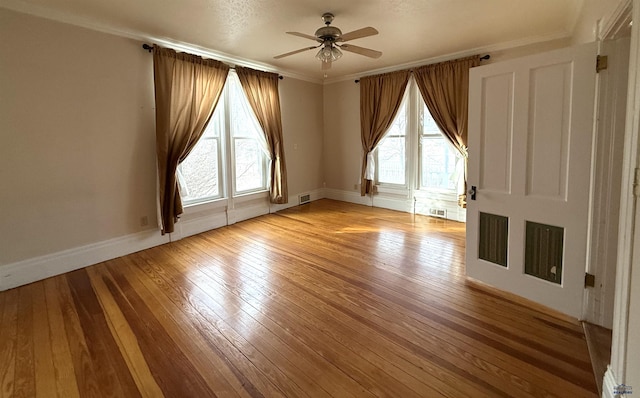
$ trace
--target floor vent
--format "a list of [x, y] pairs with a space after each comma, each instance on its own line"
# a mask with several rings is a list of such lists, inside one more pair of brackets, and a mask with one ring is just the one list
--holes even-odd
[[310, 194], [301, 194], [303, 195], [299, 195], [299, 204], [303, 204], [310, 203]]
[[437, 217], [446, 218], [446, 211], [445, 209], [431, 208], [429, 210], [429, 215], [432, 216]]

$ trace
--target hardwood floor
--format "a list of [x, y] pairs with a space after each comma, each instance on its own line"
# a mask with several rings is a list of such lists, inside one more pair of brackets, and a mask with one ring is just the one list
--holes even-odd
[[322, 200], [219, 229], [46, 280], [0, 293], [0, 395], [4, 397], [232, 397], [595, 397], [597, 392], [582, 327], [576, 321], [464, 279], [464, 224], [327, 200]]

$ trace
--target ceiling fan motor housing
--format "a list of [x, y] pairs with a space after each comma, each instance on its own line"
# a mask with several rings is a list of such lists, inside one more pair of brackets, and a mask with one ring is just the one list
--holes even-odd
[[321, 28], [320, 28], [315, 32], [315, 36], [320, 40], [324, 41], [328, 40], [332, 41], [336, 41], [342, 34], [341, 30], [339, 28], [331, 26], [326, 26]]

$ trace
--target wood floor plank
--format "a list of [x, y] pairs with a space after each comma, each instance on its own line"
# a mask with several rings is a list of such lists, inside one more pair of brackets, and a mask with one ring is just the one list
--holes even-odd
[[101, 365], [97, 370], [96, 374], [101, 390], [114, 397], [124, 396], [131, 397], [141, 397], [131, 373], [127, 369], [126, 364], [114, 338], [110, 332], [104, 313], [85, 269], [81, 269], [67, 274], [67, 278], [79, 321], [87, 343], [87, 347], [93, 363]]
[[104, 311], [107, 322], [110, 332], [113, 336], [142, 397], [159, 398], [165, 396], [153, 377], [139, 345], [136, 336], [109, 291], [102, 278], [102, 274], [98, 272], [98, 267], [93, 267], [87, 270], [93, 287]]
[[57, 395], [56, 377], [53, 359], [53, 353], [51, 344], [52, 340], [49, 327], [50, 321], [48, 316], [49, 312], [47, 308], [44, 288], [44, 284], [33, 284], [33, 336], [34, 358], [35, 388], [36, 396], [43, 397]]
[[[109, 262], [109, 269], [111, 274], [116, 275], [122, 270], [126, 270], [126, 275], [139, 278], [129, 279], [128, 283], [134, 288], [145, 302], [149, 303], [149, 309], [156, 314], [156, 318], [179, 347], [189, 358], [201, 375], [206, 375], [206, 381], [214, 392], [221, 390], [221, 396], [233, 394], [241, 396], [258, 397], [264, 395], [246, 377], [242, 371], [243, 365], [239, 370], [231, 360], [236, 354], [226, 355], [228, 342], [218, 335], [216, 341], [221, 342], [221, 347], [211, 345], [196, 326], [200, 321], [192, 318], [197, 311], [186, 302], [182, 302], [166, 285], [163, 279], [156, 276], [152, 277], [140, 269], [132, 258], [128, 258], [121, 261]], [[211, 325], [202, 325], [207, 328]]]
[[34, 341], [33, 306], [33, 290], [37, 287], [31, 283], [19, 291], [17, 318], [17, 327], [16, 354], [14, 391], [13, 396], [18, 398], [25, 397], [32, 397], [36, 396], [35, 375]]
[[465, 277], [465, 224], [330, 200], [321, 200], [211, 231], [6, 292], [0, 292], [0, 396], [106, 397], [110, 396], [251, 397], [564, 397], [597, 397], [597, 393], [584, 335], [579, 321]]
[[56, 394], [58, 398], [78, 398], [80, 397], [73, 364], [72, 354], [65, 330], [64, 318], [61, 310], [56, 281], [63, 278], [62, 276], [43, 281], [48, 319], [48, 325], [51, 341], [52, 359], [55, 370]]
[[69, 349], [71, 355], [77, 388], [80, 396], [109, 396], [107, 392], [102, 391], [96, 372], [101, 366], [100, 364], [94, 364], [87, 345], [77, 311], [67, 282], [66, 275], [62, 275], [53, 279], [61, 314]]
[[155, 316], [138, 292], [133, 289], [127, 279], [120, 274], [112, 274], [113, 280], [105, 277], [103, 280], [127, 321], [138, 338], [139, 343], [146, 355], [146, 360], [165, 396], [217, 396], [208, 385], [192, 363]]
[[13, 397], [15, 378], [16, 347], [17, 335], [17, 325], [18, 301], [19, 289], [12, 289], [12, 290], [0, 293], [3, 311], [0, 323], [0, 397]]

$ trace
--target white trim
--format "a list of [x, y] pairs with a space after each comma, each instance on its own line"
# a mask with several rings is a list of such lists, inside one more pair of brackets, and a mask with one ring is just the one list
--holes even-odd
[[175, 241], [210, 230], [225, 226], [227, 225], [227, 214], [224, 209], [222, 211], [213, 214], [209, 213], [200, 213], [201, 215], [196, 216], [186, 219], [182, 219], [174, 225], [174, 232], [170, 234], [171, 241]]
[[[373, 207], [377, 207], [410, 213], [414, 213], [414, 200], [403, 195], [394, 195], [396, 196], [378, 194], [361, 196], [359, 191], [355, 192], [351, 191], [325, 188], [324, 193], [324, 197], [331, 199]], [[447, 219], [460, 222], [466, 222], [466, 209], [458, 208], [457, 202], [443, 201], [438, 205], [447, 210]], [[416, 210], [416, 214], [428, 216], [428, 208], [438, 201], [429, 202], [427, 198], [418, 199]]]
[[405, 196], [401, 197], [396, 197], [380, 195], [373, 195], [373, 206], [376, 207], [394, 210], [409, 213], [413, 213], [413, 199], [410, 199]]
[[169, 235], [161, 235], [159, 230], [147, 230], [145, 231], [62, 251], [9, 264], [0, 266], [0, 291], [9, 289], [68, 272], [115, 258], [170, 242]]
[[268, 214], [270, 213], [270, 208], [269, 204], [267, 199], [267, 201], [247, 206], [239, 207], [234, 208], [227, 211], [227, 216], [228, 224], [230, 225], [249, 219]]
[[[618, 252], [618, 257], [616, 273], [616, 292], [614, 314], [611, 356], [611, 369], [620, 380], [625, 380], [626, 374], [628, 341], [629, 337], [628, 323], [629, 319], [631, 271], [634, 255], [633, 250], [634, 234], [636, 230], [635, 218], [636, 206], [636, 199], [633, 194], [634, 171], [638, 163], [638, 139], [640, 108], [640, 74], [638, 68], [640, 64], [640, 33], [638, 23], [632, 27], [631, 44], [631, 53], [629, 63], [629, 80], [627, 102], [627, 109], [624, 144], [622, 187], [621, 195]], [[640, 0], [633, 0], [633, 19], [640, 22]]]
[[614, 389], [621, 384], [617, 381], [612, 368], [608, 366], [604, 376], [602, 387], [602, 398], [618, 398], [614, 394]]
[[[309, 191], [304, 191], [297, 194], [289, 194], [289, 203], [283, 204], [270, 204], [270, 213], [274, 213], [279, 211], [300, 205], [297, 199], [301, 194], [302, 195], [310, 194], [310, 202], [325, 198], [325, 189], [323, 188], [313, 190]], [[292, 199], [292, 197], [296, 199], [294, 202]]]
[[[628, 38], [611, 36], [600, 42], [599, 54], [609, 56], [609, 68], [598, 73], [595, 109], [593, 144], [590, 201], [590, 220], [587, 262], [587, 272], [595, 275], [598, 280], [595, 287], [584, 290], [585, 294], [583, 318], [590, 322], [610, 329], [612, 325], [615, 284], [615, 266], [617, 255], [618, 229], [619, 225], [620, 183], [614, 185], [614, 180], [622, 178], [622, 161], [627, 92], [630, 45]], [[630, 8], [627, 13], [621, 14], [621, 18], [630, 19]]]
[[368, 206], [373, 206], [372, 199], [370, 195], [361, 196], [360, 191], [351, 191], [341, 190], [335, 189], [325, 188], [324, 193], [326, 198], [336, 200], [352, 203]]
[[598, 38], [599, 41], [618, 38], [618, 34], [627, 27], [626, 25], [631, 21], [632, 7], [632, 0], [621, 0], [617, 6], [604, 20], [604, 24], [601, 23], [599, 27]]

